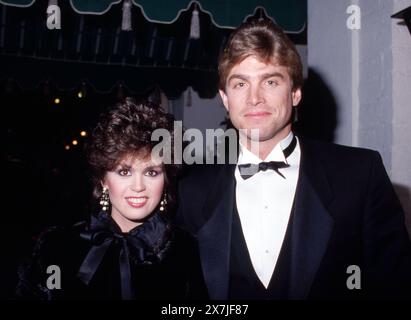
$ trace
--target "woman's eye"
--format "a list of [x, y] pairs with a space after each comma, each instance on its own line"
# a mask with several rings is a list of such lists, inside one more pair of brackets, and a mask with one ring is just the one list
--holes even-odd
[[130, 170], [126, 169], [120, 169], [118, 172], [119, 175], [122, 176], [126, 176], [130, 174]]
[[155, 170], [149, 170], [145, 173], [149, 176], [154, 177], [158, 175], [159, 173]]

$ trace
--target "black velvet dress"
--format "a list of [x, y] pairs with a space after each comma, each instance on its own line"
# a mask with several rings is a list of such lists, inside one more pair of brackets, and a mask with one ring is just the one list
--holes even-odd
[[78, 300], [99, 299], [114, 299], [171, 300], [206, 299], [207, 295], [202, 275], [199, 257], [195, 240], [181, 229], [172, 225], [159, 213], [154, 214], [146, 222], [127, 233], [122, 233], [118, 226], [108, 214], [100, 213], [97, 217], [93, 216], [90, 224], [83, 223], [77, 224], [71, 228], [51, 228], [41, 235], [30, 259], [19, 268], [19, 279], [16, 292], [18, 298], [48, 300], [74, 299]]

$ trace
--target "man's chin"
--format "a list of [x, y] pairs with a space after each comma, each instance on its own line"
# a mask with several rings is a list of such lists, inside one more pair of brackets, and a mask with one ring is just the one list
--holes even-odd
[[[249, 128], [246, 135], [244, 135], [242, 136], [248, 140], [248, 141], [259, 142], [264, 142], [272, 139], [274, 136], [265, 132], [260, 132], [262, 131], [258, 129], [254, 129], [250, 130]], [[240, 133], [240, 137], [241, 139], [241, 135]]]

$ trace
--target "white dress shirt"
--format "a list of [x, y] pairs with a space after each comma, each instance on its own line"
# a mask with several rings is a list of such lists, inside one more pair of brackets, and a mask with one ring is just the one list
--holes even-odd
[[[264, 160], [253, 154], [244, 146], [240, 142], [238, 163], [235, 171], [236, 187], [236, 201], [242, 229], [254, 270], [262, 283], [267, 288], [276, 265], [285, 235], [294, 199], [299, 172], [300, 158], [300, 148], [298, 139], [294, 150], [286, 160], [282, 151], [291, 143], [294, 134], [290, 132], [288, 136], [277, 144]], [[263, 161], [284, 161], [290, 166], [278, 170], [285, 176], [286, 180], [273, 170], [260, 171], [244, 181], [240, 174], [238, 164], [252, 163], [257, 164]]]

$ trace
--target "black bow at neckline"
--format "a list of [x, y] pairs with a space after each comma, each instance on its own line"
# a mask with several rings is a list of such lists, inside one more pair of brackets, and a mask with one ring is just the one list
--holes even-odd
[[82, 238], [91, 242], [92, 246], [81, 265], [77, 276], [87, 285], [89, 284], [100, 265], [108, 248], [113, 245], [117, 245], [120, 247], [119, 258], [121, 285], [121, 294], [123, 300], [135, 299], [135, 293], [132, 285], [130, 264], [132, 260], [135, 264], [151, 264], [159, 262], [166, 249], [169, 238], [169, 226], [161, 214], [156, 213], [141, 225], [134, 228], [127, 233], [123, 233], [108, 213], [102, 212], [99, 215], [91, 217], [90, 227], [79, 235]]

